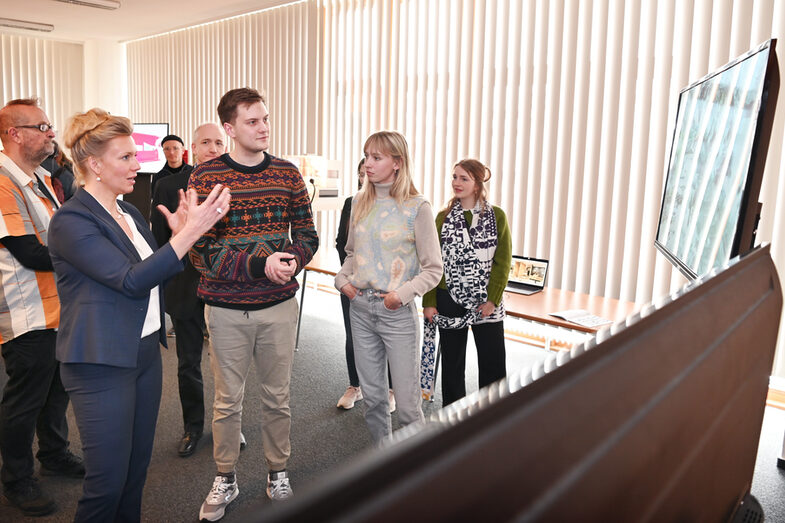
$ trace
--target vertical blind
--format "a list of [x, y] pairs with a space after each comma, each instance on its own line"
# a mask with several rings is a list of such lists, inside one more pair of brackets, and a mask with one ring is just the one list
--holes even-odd
[[12, 99], [32, 97], [38, 97], [44, 110], [59, 134], [65, 127], [68, 118], [77, 111], [82, 110], [84, 103], [84, 77], [83, 70], [84, 56], [82, 44], [71, 43], [0, 33], [0, 107]]
[[[273, 120], [273, 154], [317, 153], [343, 163], [342, 193], [351, 195], [357, 182], [354, 168], [362, 155], [362, 143], [370, 133], [383, 129], [401, 130], [410, 144], [416, 186], [440, 209], [450, 196], [451, 165], [461, 158], [474, 157], [489, 165], [493, 175], [489, 183], [490, 200], [508, 212], [516, 252], [552, 260], [548, 285], [643, 303], [667, 294], [685, 281], [653, 247], [679, 89], [768, 38], [782, 36], [785, 25], [785, 0], [313, 0], [128, 44], [131, 115], [137, 121], [170, 121], [174, 132], [187, 133], [203, 120], [215, 120], [214, 109], [222, 92], [245, 83], [266, 90]], [[784, 111], [780, 110], [775, 122], [761, 195], [764, 208], [757, 240], [770, 242], [777, 267], [785, 268], [785, 245], [781, 241], [785, 219]], [[323, 247], [333, 241], [336, 220], [319, 218]], [[781, 340], [774, 372], [785, 377], [785, 351]]]
[[252, 87], [265, 94], [272, 124], [271, 147], [275, 154], [302, 154], [315, 152], [320, 118], [318, 86], [320, 27], [318, 23], [318, 8], [315, 2], [300, 2], [282, 7], [227, 19], [132, 42], [126, 45], [128, 65], [129, 99], [129, 117], [136, 123], [168, 122], [172, 133], [182, 137], [188, 145], [194, 129], [203, 122], [218, 122], [216, 109], [221, 96], [231, 88]]
[[[766, 39], [783, 35], [785, 1], [641, 0], [324, 0], [325, 24], [324, 129], [321, 136], [325, 155], [353, 164], [361, 157], [364, 138], [377, 129], [398, 129], [406, 135], [413, 153], [416, 186], [439, 208], [449, 199], [451, 165], [460, 158], [473, 157], [487, 163], [493, 174], [489, 184], [490, 200], [506, 210], [513, 232], [513, 251], [552, 260], [548, 285], [644, 303], [669, 293], [685, 281], [653, 247], [679, 90]], [[780, 240], [785, 222], [785, 180], [782, 155], [784, 110], [778, 111], [761, 194], [764, 209], [757, 240], [770, 242], [777, 267], [785, 268], [785, 247]], [[781, 341], [774, 372], [785, 377], [785, 353]], [[357, 178], [345, 177], [342, 188], [349, 194]]]

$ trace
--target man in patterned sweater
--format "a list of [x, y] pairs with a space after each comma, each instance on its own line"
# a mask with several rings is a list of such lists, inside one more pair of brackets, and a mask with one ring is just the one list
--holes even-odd
[[224, 128], [235, 144], [233, 152], [197, 166], [188, 183], [203, 200], [215, 184], [223, 184], [232, 190], [232, 205], [225, 218], [195, 244], [190, 259], [201, 274], [198, 295], [206, 304], [205, 311], [212, 349], [211, 364], [215, 381], [214, 413], [212, 426], [217, 473], [212, 488], [200, 510], [200, 519], [214, 521], [223, 517], [226, 507], [238, 494], [235, 466], [239, 457], [242, 404], [247, 373], [253, 360], [262, 384], [262, 441], [269, 470], [266, 494], [273, 500], [284, 500], [293, 495], [286, 468], [290, 452], [290, 382], [298, 308], [295, 295], [299, 285], [293, 277], [310, 261], [319, 245], [306, 188], [300, 172], [290, 163], [265, 153], [269, 145], [269, 115], [264, 98], [254, 89], [242, 88], [228, 91], [219, 102], [218, 114]]

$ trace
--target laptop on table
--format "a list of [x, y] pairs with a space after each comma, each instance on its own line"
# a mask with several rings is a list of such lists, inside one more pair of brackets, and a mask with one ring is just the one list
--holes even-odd
[[547, 260], [515, 255], [513, 255], [509, 278], [506, 290], [512, 292], [520, 294], [529, 295], [539, 292], [544, 288], [546, 279], [549, 261]]

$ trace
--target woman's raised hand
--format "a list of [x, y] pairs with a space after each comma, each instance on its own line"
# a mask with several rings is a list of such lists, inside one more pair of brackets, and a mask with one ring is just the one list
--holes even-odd
[[[197, 232], [200, 236], [209, 230], [221, 219], [227, 214], [229, 208], [231, 195], [228, 187], [217, 184], [210, 193], [202, 204], [198, 204], [198, 198], [194, 189], [189, 189], [184, 196], [187, 218], [184, 227], [190, 228]], [[182, 198], [178, 212], [183, 205]]]
[[231, 195], [228, 187], [217, 184], [210, 193], [202, 204], [198, 204], [198, 198], [194, 189], [189, 189], [186, 193], [180, 192], [180, 202], [175, 213], [170, 213], [165, 209], [161, 210], [173, 232], [170, 243], [178, 257], [182, 258], [199, 238], [208, 231], [221, 219], [227, 214], [229, 208]]
[[182, 189], [178, 190], [179, 198], [178, 206], [174, 213], [169, 212], [166, 206], [160, 203], [157, 207], [158, 211], [164, 216], [173, 235], [179, 233], [185, 225], [187, 217], [187, 204], [184, 191]]

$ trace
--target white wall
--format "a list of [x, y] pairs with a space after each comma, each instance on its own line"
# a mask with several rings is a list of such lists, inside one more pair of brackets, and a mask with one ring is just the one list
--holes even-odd
[[84, 103], [83, 110], [99, 107], [113, 114], [123, 116], [128, 116], [128, 84], [125, 45], [116, 42], [104, 40], [89, 40], [84, 43]]

